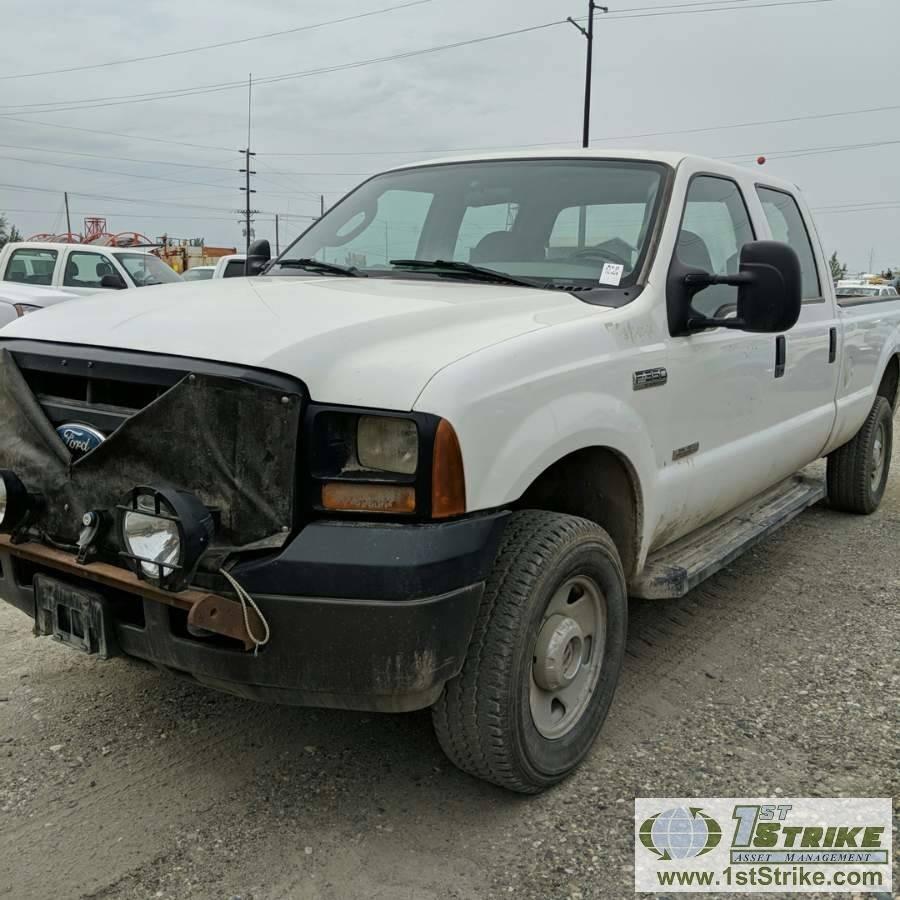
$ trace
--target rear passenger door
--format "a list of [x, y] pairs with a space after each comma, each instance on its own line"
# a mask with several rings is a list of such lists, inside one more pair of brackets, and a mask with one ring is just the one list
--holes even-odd
[[792, 432], [801, 429], [806, 436], [809, 459], [814, 459], [824, 449], [835, 422], [840, 353], [838, 343], [840, 335], [832, 291], [827, 289], [830, 272], [818, 242], [814, 240], [797, 198], [787, 191], [759, 184], [756, 191], [771, 239], [791, 245], [801, 262], [803, 305], [798, 323], [785, 336], [784, 370], [777, 387], [780, 404], [790, 421], [788, 427]]
[[54, 249], [34, 247], [21, 247], [12, 251], [7, 260], [2, 275], [2, 280], [41, 286], [51, 286], [53, 282], [53, 275], [58, 256], [58, 251]]

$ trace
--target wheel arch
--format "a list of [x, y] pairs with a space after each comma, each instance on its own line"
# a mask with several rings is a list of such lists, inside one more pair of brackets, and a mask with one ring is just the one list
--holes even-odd
[[900, 398], [900, 352], [895, 352], [889, 359], [877, 390], [877, 395], [885, 397], [893, 408], [896, 412], [898, 400]]
[[598, 524], [610, 535], [619, 553], [628, 580], [635, 574], [640, 556], [644, 517], [644, 500], [637, 469], [623, 453], [607, 446], [589, 446], [566, 453], [544, 469], [528, 486], [522, 494], [511, 506], [516, 509], [537, 509], [582, 517]]

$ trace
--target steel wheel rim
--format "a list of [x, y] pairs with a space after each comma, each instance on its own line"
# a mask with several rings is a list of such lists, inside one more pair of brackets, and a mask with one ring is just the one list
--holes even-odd
[[550, 740], [559, 739], [571, 731], [583, 717], [598, 684], [603, 662], [607, 625], [606, 600], [598, 584], [588, 576], [575, 576], [562, 583], [553, 594], [546, 608], [532, 652], [529, 701], [532, 721], [539, 734]]
[[871, 487], [873, 491], [877, 491], [880, 485], [881, 480], [885, 464], [885, 452], [886, 434], [884, 424], [880, 423], [876, 432], [873, 444], [873, 466], [871, 478]]

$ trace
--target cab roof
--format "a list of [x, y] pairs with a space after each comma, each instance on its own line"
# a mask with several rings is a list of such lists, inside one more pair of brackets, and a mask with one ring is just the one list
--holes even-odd
[[394, 167], [389, 171], [401, 171], [406, 169], [446, 164], [512, 160], [568, 159], [579, 160], [630, 160], [662, 163], [676, 169], [685, 162], [695, 163], [700, 168], [719, 173], [745, 176], [750, 172], [757, 176], [757, 181], [796, 192], [796, 185], [768, 173], [764, 168], [754, 169], [750, 167], [736, 165], [729, 161], [676, 151], [670, 151], [559, 147], [543, 149], [496, 151], [490, 153], [464, 154], [406, 163]]
[[66, 247], [72, 247], [80, 250], [91, 251], [125, 252], [134, 253], [151, 254], [154, 248], [143, 246], [134, 247], [60, 241], [19, 241], [9, 243], [5, 245], [13, 249], [22, 248], [47, 249], [58, 249]]

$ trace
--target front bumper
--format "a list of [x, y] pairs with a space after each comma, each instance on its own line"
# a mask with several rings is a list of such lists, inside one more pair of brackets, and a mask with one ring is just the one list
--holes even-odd
[[[107, 598], [113, 636], [120, 651], [204, 684], [251, 698], [293, 704], [398, 712], [427, 707], [437, 699], [446, 681], [461, 671], [486, 581], [507, 516], [502, 512], [437, 525], [327, 522], [309, 524], [281, 552], [234, 567], [233, 573], [256, 600], [271, 627], [271, 641], [255, 656], [235, 642], [194, 637], [188, 630], [186, 612], [121, 588], [85, 581], [83, 585]], [[48, 564], [23, 559], [0, 546], [0, 597], [35, 618], [34, 576], [42, 574], [80, 585], [81, 579]]]

